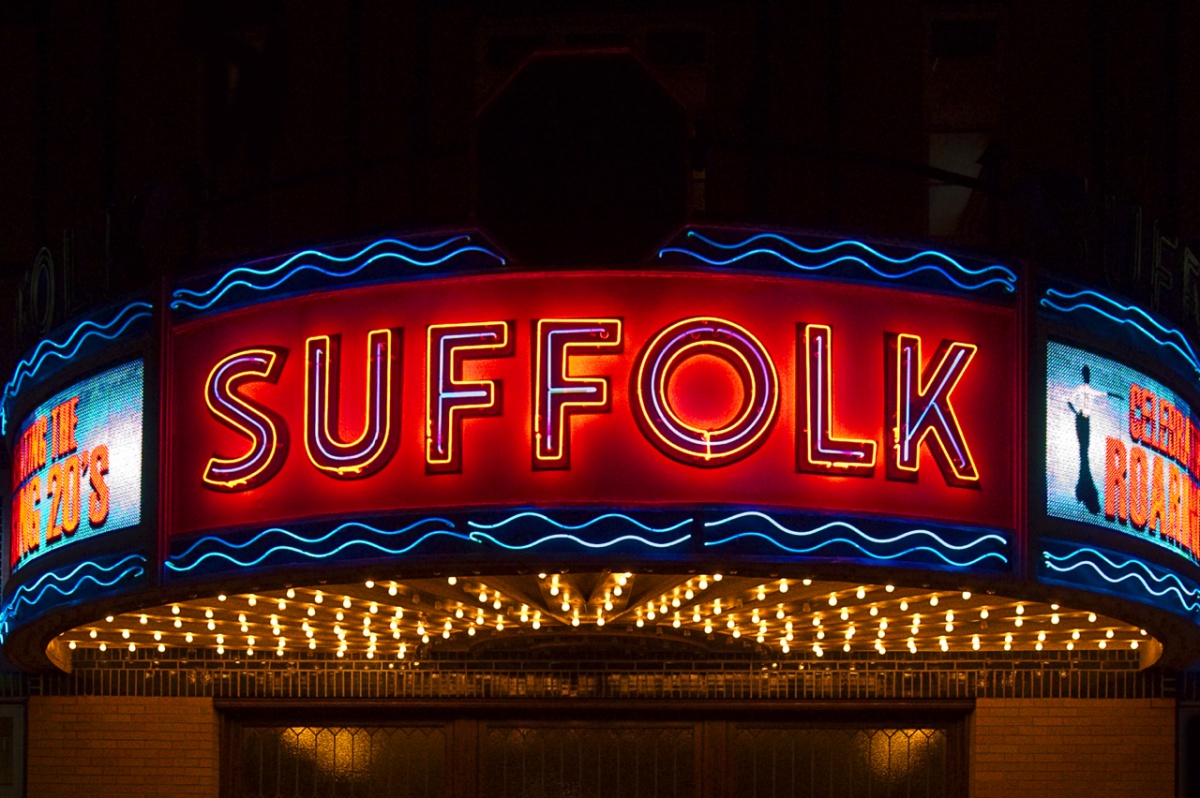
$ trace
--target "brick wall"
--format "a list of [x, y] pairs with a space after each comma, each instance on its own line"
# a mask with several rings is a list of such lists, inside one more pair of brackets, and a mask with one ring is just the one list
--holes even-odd
[[29, 698], [27, 726], [27, 796], [41, 798], [122, 796], [170, 796], [174, 798], [215, 798], [218, 793], [218, 722], [210, 698], [80, 697], [34, 697]]
[[973, 721], [972, 798], [1094, 798], [1098, 795], [1129, 795], [1141, 798], [1173, 798], [1175, 794], [1175, 703], [1173, 699], [979, 699]]

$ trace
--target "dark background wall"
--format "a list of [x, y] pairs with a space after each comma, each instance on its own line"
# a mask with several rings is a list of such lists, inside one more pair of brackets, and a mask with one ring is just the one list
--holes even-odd
[[[803, 2], [394, 2], [359, 0], [337, 3], [21, 0], [0, 6], [0, 220], [0, 363], [7, 364], [51, 324], [152, 282], [266, 254], [426, 226], [480, 224], [521, 259], [555, 261], [572, 251], [583, 261], [646, 256], [670, 227], [685, 220], [784, 226], [981, 250], [1118, 289], [1200, 329], [1200, 306], [1186, 244], [1200, 240], [1200, 74], [1187, 54], [1200, 29], [1200, 7], [1180, 0], [1141, 2]], [[535, 51], [630, 52], [660, 90], [667, 111], [635, 108], [624, 88], [602, 98], [575, 90], [588, 81], [563, 74], [507, 123], [534, 133], [553, 124], [579, 133], [545, 137], [546, 158], [519, 164], [489, 138], [489, 119], [518, 67]], [[510, 176], [498, 185], [485, 176], [520, 171], [552, 188], [520, 194]], [[671, 165], [652, 177], [616, 174], [639, 157]], [[658, 206], [621, 201], [673, 180]], [[552, 225], [544, 210], [570, 202], [572, 224]], [[536, 246], [556, 229], [565, 238], [543, 253]], [[604, 250], [604, 240], [639, 241], [627, 250]], [[46, 273], [55, 275], [54, 305], [47, 305]], [[496, 207], [508, 207], [517, 222], [496, 220]]]

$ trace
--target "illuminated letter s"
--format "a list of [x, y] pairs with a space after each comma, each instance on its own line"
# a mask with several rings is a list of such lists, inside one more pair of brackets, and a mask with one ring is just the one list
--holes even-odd
[[249, 383], [262, 382], [275, 383], [280, 375], [286, 355], [285, 348], [260, 347], [236, 351], [220, 361], [209, 374], [205, 390], [206, 400], [210, 411], [219, 421], [250, 439], [250, 449], [239, 457], [225, 459], [214, 455], [208, 462], [203, 478], [205, 485], [215, 490], [234, 491], [248, 490], [269, 480], [283, 464], [287, 450], [287, 431], [282, 419], [239, 393], [241, 387]]

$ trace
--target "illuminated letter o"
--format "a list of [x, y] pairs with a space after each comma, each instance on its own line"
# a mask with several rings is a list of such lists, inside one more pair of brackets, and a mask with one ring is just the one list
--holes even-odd
[[[632, 390], [635, 400], [631, 403], [640, 428], [650, 442], [671, 458], [690, 465], [713, 467], [727, 465], [748, 456], [764, 441], [777, 416], [779, 398], [777, 373], [771, 358], [761, 343], [744, 328], [727, 320], [710, 317], [693, 317], [676, 322], [657, 333], [641, 352], [634, 372]], [[744, 389], [743, 400], [732, 420], [717, 429], [703, 429], [685, 421], [671, 404], [668, 391], [673, 375], [682, 363], [697, 355], [715, 356], [725, 361], [739, 377]]]

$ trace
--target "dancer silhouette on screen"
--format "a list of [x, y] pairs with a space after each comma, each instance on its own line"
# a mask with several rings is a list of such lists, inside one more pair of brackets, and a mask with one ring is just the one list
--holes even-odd
[[1072, 393], [1067, 403], [1069, 407], [1075, 415], [1075, 424], [1079, 447], [1079, 455], [1080, 469], [1075, 491], [1076, 499], [1086, 507], [1091, 514], [1100, 513], [1100, 499], [1091, 473], [1089, 453], [1090, 443], [1090, 419], [1095, 399], [1111, 396], [1120, 399], [1120, 395], [1095, 389], [1090, 384], [1090, 368], [1085, 364], [1081, 368], [1082, 383]]

